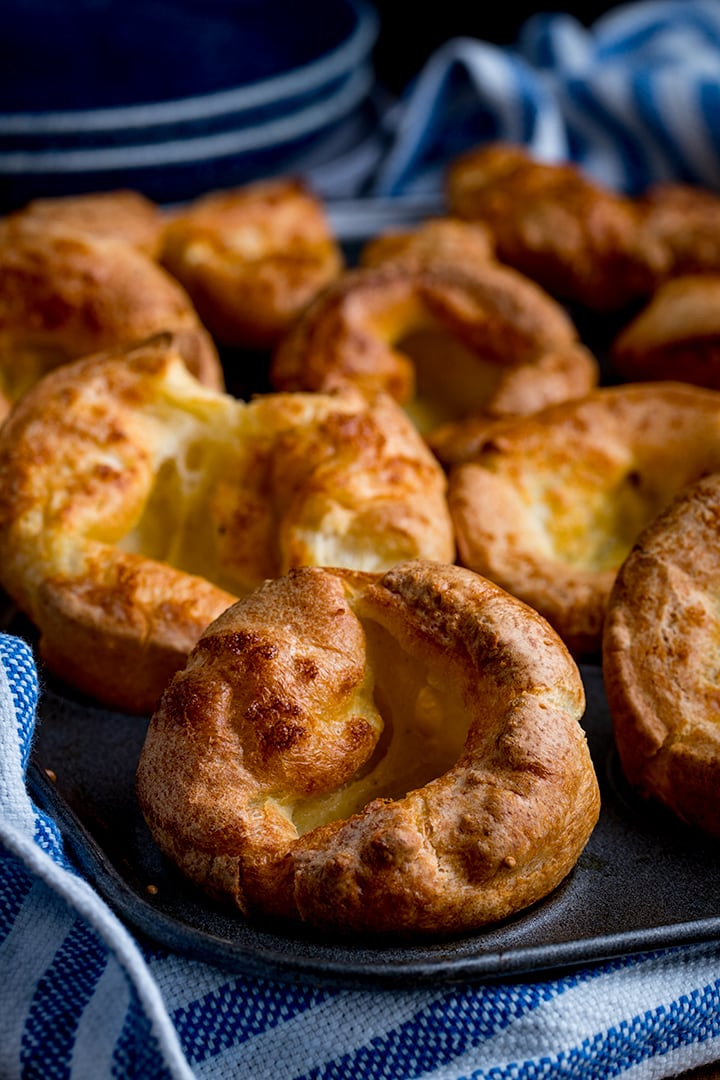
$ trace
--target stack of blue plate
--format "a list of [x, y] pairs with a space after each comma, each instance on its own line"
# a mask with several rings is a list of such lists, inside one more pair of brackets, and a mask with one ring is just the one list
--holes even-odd
[[[331, 184], [333, 175], [352, 185], [360, 179], [350, 173], [371, 167], [373, 133], [377, 119], [371, 53], [378, 30], [377, 12], [363, 0], [314, 0], [310, 5], [287, 0], [64, 0], [11, 0], [3, 9], [0, 81], [0, 210], [12, 209], [34, 197], [133, 187], [160, 202], [184, 201], [208, 190], [290, 172], [305, 173]], [[356, 153], [367, 142], [367, 154]]]

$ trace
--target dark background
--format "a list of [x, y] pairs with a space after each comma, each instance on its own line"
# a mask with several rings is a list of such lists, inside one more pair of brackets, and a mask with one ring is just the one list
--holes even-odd
[[518, 4], [508, 0], [493, 0], [489, 3], [454, 0], [432, 0], [424, 5], [397, 0], [375, 0], [374, 5], [381, 18], [380, 32], [374, 55], [375, 66], [380, 81], [393, 92], [399, 93], [419, 70], [430, 55], [442, 42], [456, 36], [467, 36], [502, 45], [513, 44], [524, 21], [534, 13], [563, 11], [572, 15], [585, 25], [589, 25], [604, 13], [620, 4], [592, 2], [564, 5], [560, 8], [551, 3], [547, 5]]

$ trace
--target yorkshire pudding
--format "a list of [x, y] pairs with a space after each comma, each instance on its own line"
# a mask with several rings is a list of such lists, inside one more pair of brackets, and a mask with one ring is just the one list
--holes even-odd
[[450, 210], [460, 218], [483, 223], [491, 229], [498, 258], [528, 275], [557, 297], [599, 311], [614, 311], [650, 294], [669, 267], [667, 246], [647, 227], [633, 200], [599, 186], [572, 164], [546, 163], [535, 160], [523, 147], [496, 141], [462, 154], [452, 161], [447, 174], [447, 197]]
[[206, 325], [220, 343], [231, 346], [266, 348], [274, 344], [315, 294], [338, 275], [344, 262], [320, 200], [297, 179], [281, 179], [255, 183], [226, 191], [212, 192], [173, 215], [165, 229], [162, 258], [164, 265], [186, 288]]
[[300, 565], [327, 564], [382, 571], [402, 559], [420, 555], [452, 562], [454, 549], [441, 468], [398, 406], [386, 397], [370, 405], [358, 395], [263, 395], [248, 404], [201, 385], [186, 369], [173, 336], [163, 334], [133, 348], [81, 360], [51, 372], [17, 405], [0, 432], [0, 582], [40, 631], [40, 649], [46, 664], [67, 682], [109, 704], [133, 712], [148, 712], [207, 624], [237, 598], [267, 579]]
[[377, 266], [349, 271], [327, 288], [303, 313], [276, 349], [269, 376], [276, 389], [321, 391], [351, 385], [370, 396], [380, 390], [390, 394], [403, 405], [420, 431], [432, 441], [432, 432], [442, 424], [458, 422], [471, 415], [490, 419], [532, 412], [549, 403], [586, 394], [598, 380], [597, 362], [580, 342], [570, 318], [548, 295], [520, 274], [489, 260], [478, 260], [472, 270], [443, 258], [432, 262], [424, 259], [391, 259]]
[[644, 228], [666, 249], [669, 258], [668, 275], [676, 276], [706, 272], [720, 274], [720, 196], [717, 192], [687, 184], [666, 182], [653, 185], [637, 200], [638, 209], [643, 219]]
[[115, 190], [111, 191], [34, 199], [21, 209], [8, 216], [9, 221], [31, 222], [40, 228], [60, 229], [122, 240], [153, 258], [159, 254], [164, 217], [159, 207], [140, 193], [132, 190]]
[[720, 729], [717, 722], [720, 625], [720, 474], [708, 476], [687, 488], [643, 531], [621, 568], [610, 597], [603, 640], [603, 672], [618, 751], [626, 777], [645, 797], [659, 800], [686, 822], [720, 838]]
[[720, 467], [720, 393], [680, 384], [654, 383], [598, 389], [583, 400], [556, 405], [532, 417], [496, 426], [472, 462], [460, 464], [451, 471], [448, 496], [461, 562], [500, 584], [545, 615], [575, 655], [599, 652], [606, 602], [617, 572], [639, 533], [686, 484]]
[[619, 334], [612, 346], [612, 364], [619, 374], [633, 381], [675, 379], [716, 390], [720, 390], [720, 274], [698, 274], [673, 278], [660, 286], [647, 305]]
[[173, 678], [150, 724], [137, 773], [138, 799], [159, 848], [199, 885], [249, 915], [261, 913], [354, 932], [453, 933], [503, 918], [546, 896], [573, 868], [598, 818], [598, 787], [580, 721], [585, 708], [582, 681], [566, 649], [543, 619], [497, 587], [464, 569], [418, 560], [398, 565], [384, 575], [320, 568], [303, 569], [267, 584], [226, 612], [204, 632], [184, 669]]
[[360, 253], [359, 264], [364, 267], [378, 266], [396, 260], [426, 261], [433, 263], [441, 259], [471, 268], [479, 263], [495, 257], [491, 232], [483, 225], [450, 218], [433, 218], [421, 222], [413, 227], [401, 230], [388, 230], [374, 236], [365, 244]]
[[224, 382], [216, 349], [181, 286], [149, 258], [122, 241], [49, 227], [19, 218], [0, 223], [0, 416], [49, 370], [77, 358], [140, 339], [164, 330], [185, 331], [185, 361], [201, 381], [219, 390]]

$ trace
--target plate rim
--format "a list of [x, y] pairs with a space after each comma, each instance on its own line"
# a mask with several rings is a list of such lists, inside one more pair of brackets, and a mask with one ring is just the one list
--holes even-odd
[[372, 48], [379, 32], [379, 16], [367, 0], [343, 0], [354, 17], [355, 25], [348, 35], [336, 45], [315, 59], [264, 79], [230, 88], [168, 101], [155, 101], [93, 109], [0, 113], [0, 136], [73, 134], [149, 127], [218, 117], [228, 113], [238, 114], [272, 104], [277, 104], [319, 88], [325, 83], [351, 71]]

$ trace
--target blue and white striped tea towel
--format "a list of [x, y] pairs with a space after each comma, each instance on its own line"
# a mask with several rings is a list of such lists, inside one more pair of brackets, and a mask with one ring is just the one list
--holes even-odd
[[720, 188], [720, 4], [715, 0], [648, 0], [615, 8], [587, 28], [568, 14], [538, 14], [526, 21], [512, 50], [469, 38], [453, 38], [439, 48], [388, 115], [386, 123], [387, 151], [370, 184], [376, 197], [426, 197], [441, 195], [443, 169], [453, 154], [496, 137], [524, 144], [543, 161], [575, 160], [600, 182], [631, 193], [669, 177]]
[[245, 977], [161, 950], [142, 948], [69, 863], [56, 824], [33, 806], [24, 786], [39, 685], [31, 651], [22, 639], [0, 634], [0, 1077], [4, 1080], [105, 1080], [163, 1080], [167, 1077], [233, 1080], [462, 1080], [587, 1080], [628, 1075], [637, 1080], [669, 1076], [720, 1059], [720, 943], [625, 958], [556, 978], [472, 986], [394, 990], [335, 990]]

